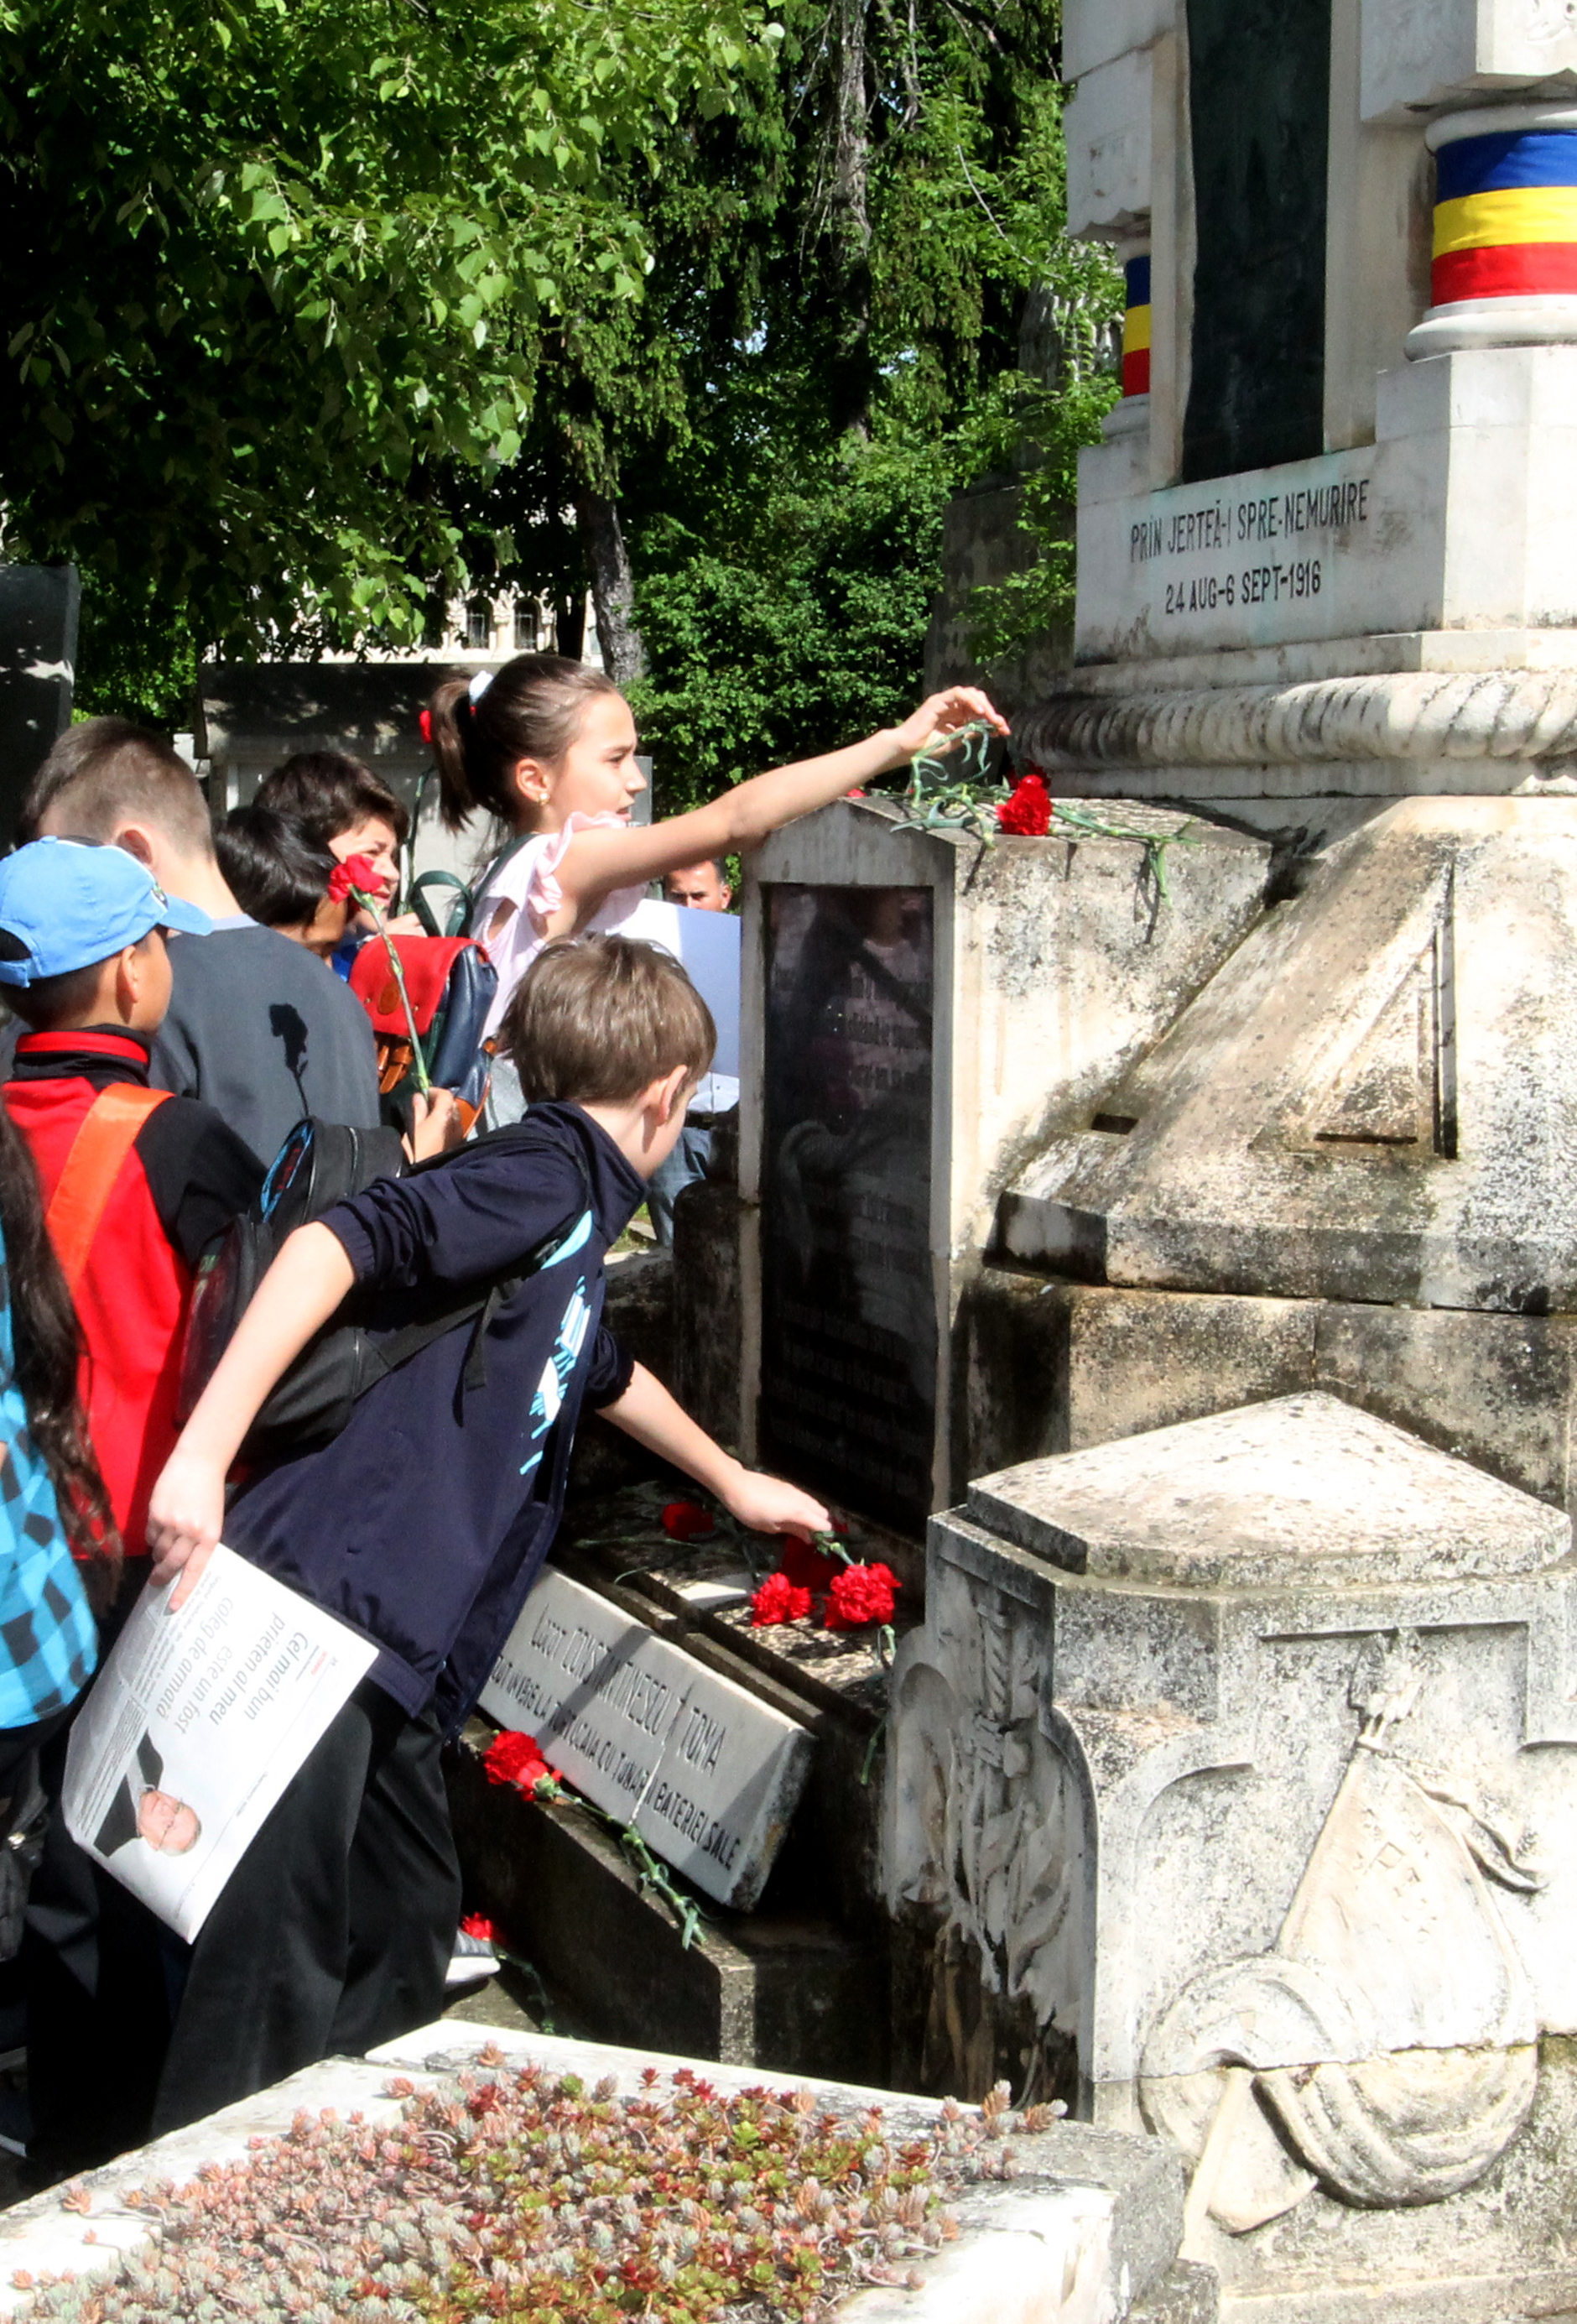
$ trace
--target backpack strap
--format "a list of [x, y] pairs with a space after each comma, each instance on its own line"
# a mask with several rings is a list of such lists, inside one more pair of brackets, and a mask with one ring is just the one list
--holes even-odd
[[[443, 938], [464, 935], [468, 927], [473, 898], [471, 889], [456, 874], [447, 870], [434, 869], [420, 873], [411, 884], [408, 900], [429, 936]], [[450, 899], [446, 913], [446, 925], [440, 926], [428, 891], [447, 889]]]
[[110, 1196], [142, 1127], [171, 1093], [118, 1082], [99, 1092], [81, 1122], [49, 1204], [45, 1224], [69, 1290], [75, 1296]]

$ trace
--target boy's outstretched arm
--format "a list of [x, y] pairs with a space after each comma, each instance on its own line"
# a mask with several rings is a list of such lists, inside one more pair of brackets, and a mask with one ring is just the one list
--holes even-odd
[[182, 1576], [171, 1601], [171, 1610], [188, 1597], [223, 1531], [225, 1479], [256, 1415], [281, 1375], [354, 1287], [354, 1270], [345, 1248], [328, 1228], [313, 1222], [292, 1232], [270, 1267], [155, 1485], [150, 1504], [147, 1537], [155, 1557], [151, 1578], [157, 1584]]
[[805, 1538], [831, 1528], [830, 1513], [810, 1496], [786, 1481], [745, 1468], [701, 1429], [649, 1370], [636, 1363], [624, 1395], [602, 1409], [600, 1416], [696, 1480], [719, 1499], [735, 1519], [751, 1530], [766, 1533], [794, 1533]]

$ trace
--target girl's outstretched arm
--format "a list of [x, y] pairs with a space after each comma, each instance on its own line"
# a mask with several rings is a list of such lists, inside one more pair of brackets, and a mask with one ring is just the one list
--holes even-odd
[[225, 1480], [251, 1425], [279, 1379], [353, 1288], [355, 1276], [347, 1252], [330, 1229], [312, 1222], [290, 1235], [260, 1285], [153, 1489], [146, 1534], [155, 1557], [151, 1578], [156, 1585], [181, 1576], [171, 1601], [171, 1611], [189, 1596], [223, 1531]]
[[557, 876], [576, 927], [616, 887], [635, 886], [690, 863], [757, 845], [780, 826], [909, 761], [924, 750], [980, 720], [1007, 734], [1008, 725], [982, 690], [955, 687], [928, 697], [903, 724], [845, 748], [750, 779], [704, 807], [646, 827], [582, 830], [571, 841]]

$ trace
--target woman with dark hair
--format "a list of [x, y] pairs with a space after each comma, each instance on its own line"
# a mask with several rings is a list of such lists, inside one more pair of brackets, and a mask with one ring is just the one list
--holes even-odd
[[[34, 1816], [38, 1748], [61, 1723], [93, 1672], [97, 1658], [96, 1628], [84, 1574], [102, 1604], [112, 1592], [118, 1566], [118, 1543], [78, 1399], [78, 1330], [66, 1284], [51, 1245], [31, 1153], [0, 1105], [0, 1843]], [[0, 1958], [15, 1950], [25, 1895], [24, 1849], [0, 1845]]]

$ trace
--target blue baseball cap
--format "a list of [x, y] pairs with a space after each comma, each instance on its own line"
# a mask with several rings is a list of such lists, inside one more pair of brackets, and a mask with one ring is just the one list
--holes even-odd
[[156, 927], [203, 936], [211, 930], [208, 916], [182, 899], [168, 897], [142, 862], [118, 846], [51, 837], [30, 843], [0, 862], [0, 984], [21, 987], [98, 964], [138, 942]]

